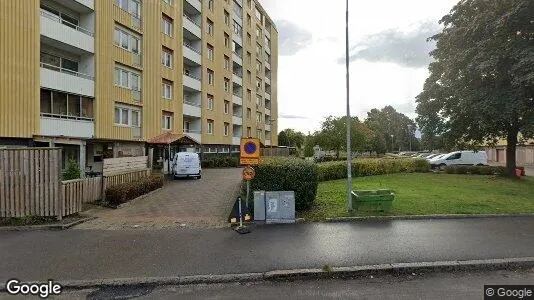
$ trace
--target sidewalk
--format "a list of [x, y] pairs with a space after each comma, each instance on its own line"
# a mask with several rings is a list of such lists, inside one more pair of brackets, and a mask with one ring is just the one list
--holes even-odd
[[326, 264], [334, 267], [378, 264], [525, 257], [534, 256], [534, 217], [511, 217], [507, 218], [428, 220], [365, 221], [350, 223], [322, 223], [264, 226], [256, 228], [250, 234], [240, 235], [229, 229], [216, 229], [128, 230], [82, 230], [19, 232], [0, 232], [0, 283], [14, 277], [25, 281], [60, 280], [92, 280], [141, 277], [163, 277], [183, 275], [245, 273], [290, 269], [321, 268]]

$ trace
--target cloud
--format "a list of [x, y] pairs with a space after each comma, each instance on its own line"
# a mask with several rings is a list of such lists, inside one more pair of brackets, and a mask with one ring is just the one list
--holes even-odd
[[[391, 29], [385, 30], [376, 34], [365, 36], [361, 42], [351, 47], [351, 52], [349, 57], [351, 61], [362, 59], [371, 62], [388, 62], [397, 64], [404, 67], [413, 68], [422, 68], [427, 66], [432, 61], [429, 52], [435, 49], [435, 42], [427, 42], [427, 38], [439, 32], [440, 28], [437, 22], [426, 22], [409, 32], [403, 32], [396, 29]], [[339, 65], [345, 62], [345, 56], [338, 58]]]
[[289, 114], [280, 113], [279, 116], [280, 119], [308, 119], [308, 117], [302, 116], [297, 115]]
[[278, 40], [279, 46], [279, 55], [284, 56], [290, 56], [295, 54], [301, 50], [305, 48], [311, 43], [312, 39], [312, 33], [306, 29], [302, 28], [295, 24], [290, 21], [284, 20], [278, 20], [274, 23], [276, 23], [279, 34]]

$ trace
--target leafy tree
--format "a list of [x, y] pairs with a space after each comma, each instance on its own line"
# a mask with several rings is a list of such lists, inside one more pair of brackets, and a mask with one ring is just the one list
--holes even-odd
[[304, 154], [303, 152], [304, 157], [313, 157], [314, 155], [314, 151], [313, 147], [315, 146], [316, 142], [315, 143], [316, 139], [314, 135], [307, 134], [309, 135], [307, 136], [306, 136], [304, 144]]
[[374, 132], [373, 151], [379, 153], [383, 153], [386, 151], [393, 151], [399, 149], [409, 150], [410, 140], [412, 140], [412, 149], [414, 143], [416, 126], [414, 121], [413, 121], [407, 116], [398, 112], [391, 106], [387, 106], [382, 109], [373, 109], [367, 113], [367, 117], [364, 123]]
[[534, 0], [462, 0], [439, 22], [444, 25], [443, 31], [429, 39], [437, 42], [437, 48], [430, 53], [434, 60], [429, 67], [430, 74], [425, 83], [423, 91], [417, 96], [417, 120], [424, 134], [441, 135], [449, 143], [458, 147], [476, 147], [485, 144], [491, 144], [501, 137], [507, 140], [506, 158], [508, 175], [512, 175], [516, 166], [516, 148], [519, 133], [528, 138], [533, 136], [534, 118]]
[[280, 146], [285, 146], [292, 147], [301, 148], [304, 142], [305, 136], [303, 133], [296, 131], [292, 129], [285, 129], [279, 133], [279, 138], [278, 136]]
[[80, 169], [75, 159], [71, 156], [72, 157], [69, 157], [67, 161], [66, 170], [63, 176], [63, 180], [69, 180], [76, 179], [80, 178]]
[[[327, 150], [332, 150], [336, 151], [338, 158], [340, 151], [346, 150], [346, 139], [347, 131], [346, 122], [347, 116], [339, 117], [329, 116], [321, 123], [321, 129], [317, 134], [316, 139], [316, 143], [324, 149]], [[368, 151], [369, 147], [368, 138], [371, 134], [367, 127], [360, 122], [357, 117], [351, 117], [351, 150], [356, 151]]]
[[287, 134], [285, 130], [282, 130], [278, 135], [278, 145], [281, 146], [288, 146], [289, 144], [289, 142]]

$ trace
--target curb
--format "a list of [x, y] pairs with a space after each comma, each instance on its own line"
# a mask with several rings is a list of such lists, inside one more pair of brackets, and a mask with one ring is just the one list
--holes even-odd
[[360, 221], [375, 220], [379, 221], [386, 220], [429, 220], [450, 219], [489, 218], [496, 218], [519, 217], [534, 217], [534, 213], [521, 213], [517, 214], [453, 214], [431, 215], [414, 215], [392, 216], [373, 216], [351, 217], [341, 217], [325, 218], [325, 222], [345, 222]]
[[[364, 277], [372, 275], [410, 274], [426, 272], [453, 271], [479, 271], [513, 269], [534, 267], [534, 257], [524, 257], [522, 258], [488, 259], [482, 260], [454, 261], [419, 262], [368, 265], [345, 267], [332, 267], [329, 272], [322, 269], [301, 269], [279, 270], [257, 273], [206, 275], [199, 275], [168, 277], [144, 277], [109, 279], [93, 280], [57, 281], [65, 289], [83, 289], [115, 286], [144, 285], [177, 285], [210, 284], [237, 282], [273, 281], [310, 278], [323, 278]], [[0, 292], [6, 291], [5, 282], [0, 287]]]
[[96, 217], [86, 217], [66, 224], [60, 224], [54, 223], [56, 224], [37, 225], [15, 226], [6, 226], [0, 227], [0, 231], [27, 231], [50, 230], [63, 230], [68, 229], [72, 227], [81, 223], [96, 219]]

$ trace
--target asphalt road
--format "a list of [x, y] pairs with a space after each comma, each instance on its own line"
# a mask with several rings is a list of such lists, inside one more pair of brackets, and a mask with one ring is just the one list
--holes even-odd
[[[507, 285], [534, 284], [534, 270], [527, 270], [481, 272], [439, 273], [405, 275], [397, 277], [391, 276], [371, 277], [352, 279], [331, 279], [307, 280], [284, 282], [261, 282], [242, 284], [238, 283], [203, 285], [175, 286], [132, 286], [117, 288], [103, 288], [79, 290], [67, 290], [54, 299], [178, 299], [304, 299], [439, 299], [484, 299], [484, 285], [493, 284]], [[12, 296], [0, 295], [0, 299], [20, 299]]]
[[251, 234], [240, 235], [229, 229], [215, 229], [131, 230], [104, 231], [96, 230], [37, 231], [29, 232], [0, 232], [0, 282], [4, 283], [10, 278], [16, 278], [26, 281], [39, 281], [51, 278], [57, 280], [109, 279], [119, 278], [260, 272], [283, 269], [306, 268], [320, 268], [326, 264], [333, 266], [347, 266], [407, 262], [465, 260], [534, 256], [534, 217], [509, 217], [472, 219], [371, 221], [350, 223], [321, 223], [266, 226], [255, 228]]

